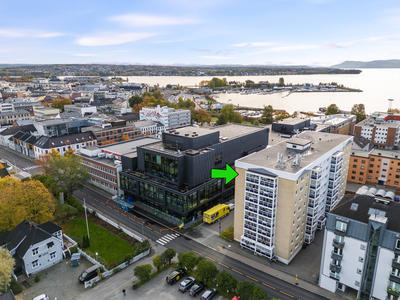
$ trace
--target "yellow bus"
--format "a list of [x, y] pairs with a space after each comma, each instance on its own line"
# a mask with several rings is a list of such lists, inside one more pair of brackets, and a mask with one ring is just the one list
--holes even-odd
[[203, 222], [211, 224], [218, 220], [219, 219], [228, 215], [230, 211], [229, 206], [225, 204], [219, 204], [203, 213]]

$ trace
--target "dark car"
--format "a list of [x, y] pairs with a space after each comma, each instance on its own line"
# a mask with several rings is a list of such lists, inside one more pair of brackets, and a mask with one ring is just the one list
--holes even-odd
[[196, 282], [191, 288], [189, 292], [190, 295], [194, 297], [195, 297], [199, 294], [206, 288], [206, 284], [203, 282]]
[[95, 266], [90, 267], [81, 273], [81, 274], [78, 279], [79, 282], [82, 283], [83, 283], [92, 279], [98, 276], [98, 270], [99, 266], [97, 265], [93, 265]]
[[179, 290], [183, 293], [187, 291], [194, 285], [196, 281], [195, 278], [191, 277], [187, 277], [186, 279], [181, 282], [179, 286]]
[[185, 270], [181, 268], [182, 269], [178, 269], [169, 274], [166, 278], [167, 283], [171, 284], [171, 285], [175, 283], [185, 276], [186, 272]]
[[202, 295], [200, 299], [203, 300], [209, 300], [213, 298], [217, 293], [217, 289], [213, 287], [212, 287], [208, 289], [202, 294]]

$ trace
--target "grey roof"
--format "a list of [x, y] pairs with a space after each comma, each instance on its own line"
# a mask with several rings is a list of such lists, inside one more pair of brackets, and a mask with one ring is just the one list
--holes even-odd
[[306, 120], [310, 120], [310, 118], [304, 118], [294, 117], [296, 118], [289, 117], [291, 118], [286, 118], [272, 123], [288, 125], [294, 125], [302, 123], [308, 121]]
[[143, 127], [152, 126], [156, 125], [156, 122], [149, 120], [145, 120], [141, 121], [133, 122], [132, 125], [133, 126], [137, 128]]
[[0, 112], [0, 116], [11, 116], [25, 114], [31, 115], [30, 114], [28, 111], [24, 110], [18, 110], [18, 111], [2, 112]]
[[[294, 138], [295, 140], [302, 139], [312, 143], [308, 149], [302, 152], [286, 148], [286, 143], [286, 141], [290, 143], [293, 138], [285, 139], [285, 142], [281, 142], [265, 149], [242, 158], [238, 160], [238, 161], [254, 165], [262, 168], [266, 168], [272, 170], [276, 170], [277, 160], [277, 153], [282, 154], [285, 161], [287, 161], [287, 167], [284, 172], [296, 174], [299, 172], [302, 173], [304, 169], [307, 169], [307, 166], [332, 149], [347, 140], [352, 139], [351, 136], [318, 132], [307, 131], [301, 133], [298, 138]], [[301, 168], [291, 168], [290, 166], [296, 152], [302, 155], [300, 164]]]
[[42, 136], [35, 142], [34, 146], [44, 149], [50, 149], [50, 148], [66, 146], [71, 145], [69, 144], [83, 143], [87, 141], [92, 141], [97, 139], [91, 131], [86, 131], [88, 132], [84, 132], [66, 135], [61, 136], [51, 137]]
[[115, 153], [119, 155], [123, 155], [132, 152], [136, 152], [137, 147], [138, 147], [151, 144], [160, 142], [160, 140], [155, 138], [147, 137], [142, 137], [144, 138], [139, 138], [123, 142], [113, 144], [99, 147], [103, 150], [109, 151]]
[[12, 135], [18, 132], [18, 131], [27, 132], [35, 132], [37, 131], [34, 125], [30, 124], [29, 125], [15, 126], [9, 128], [1, 132], [0, 131], [0, 135], [4, 136], [11, 135]]
[[370, 153], [369, 151], [357, 150], [352, 149], [351, 151], [351, 155], [354, 156], [362, 157], [364, 158], [368, 158]]
[[117, 116], [117, 118], [123, 120], [128, 121], [132, 121], [139, 120], [139, 114], [135, 113], [131, 113], [133, 114], [124, 114], [121, 116]]
[[370, 155], [379, 156], [381, 156], [389, 158], [396, 158], [400, 157], [400, 151], [398, 150], [389, 150], [373, 149], [370, 153]]
[[353, 142], [359, 146], [361, 148], [363, 148], [371, 142], [366, 138], [358, 134], [357, 133], [354, 137], [354, 138]]
[[12, 290], [10, 290], [0, 295], [0, 300], [15, 300], [14, 294], [13, 294]]
[[[400, 233], [400, 223], [398, 220], [400, 213], [400, 203], [391, 201], [386, 205], [375, 201], [375, 197], [366, 195], [348, 195], [344, 197], [330, 213], [354, 220], [364, 223], [368, 223], [370, 215], [368, 213], [370, 208], [377, 209], [386, 213], [386, 218], [388, 218], [387, 229], [395, 232]], [[356, 211], [349, 209], [353, 203], [359, 204]]]
[[44, 223], [37, 226], [49, 233], [52, 234], [58, 231], [62, 230], [62, 228], [56, 224], [50, 221], [48, 221]]

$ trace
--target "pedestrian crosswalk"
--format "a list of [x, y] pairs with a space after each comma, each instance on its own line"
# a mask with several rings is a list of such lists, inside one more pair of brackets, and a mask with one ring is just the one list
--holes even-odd
[[156, 242], [161, 245], [167, 244], [167, 243], [172, 241], [174, 239], [180, 236], [178, 233], [173, 233], [175, 234], [169, 234], [165, 235], [161, 238], [159, 238]]
[[32, 166], [23, 168], [23, 171], [26, 171], [38, 168], [38, 166], [36, 165], [34, 166]]

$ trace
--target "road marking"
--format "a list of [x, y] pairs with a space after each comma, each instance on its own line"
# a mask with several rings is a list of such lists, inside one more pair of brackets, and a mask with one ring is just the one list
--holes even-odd
[[234, 269], [231, 270], [235, 272], [236, 272], [242, 275], [244, 274]]
[[210, 260], [215, 262], [215, 260], [211, 258], [210, 258], [207, 256], [205, 256], [206, 258]]
[[146, 226], [145, 225], [146, 228], [152, 230], [150, 227]]
[[282, 291], [279, 291], [282, 293], [292, 298], [293, 298], [295, 297]]
[[229, 267], [219, 262], [217, 263], [229, 269]]
[[162, 234], [157, 231], [155, 229], [154, 232], [160, 235]]
[[130, 217], [129, 218], [129, 219], [134, 220], [136, 220], [134, 218]]
[[101, 202], [100, 201], [101, 204], [106, 205], [105, 203]]
[[276, 288], [273, 287], [267, 284], [263, 283], [262, 284], [270, 288], [275, 290]]
[[246, 277], [257, 282], [259, 282], [259, 280], [258, 280], [246, 275]]
[[192, 250], [193, 252], [198, 254], [199, 255], [203, 256], [204, 255], [194, 250]]

